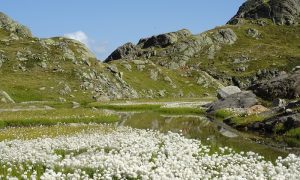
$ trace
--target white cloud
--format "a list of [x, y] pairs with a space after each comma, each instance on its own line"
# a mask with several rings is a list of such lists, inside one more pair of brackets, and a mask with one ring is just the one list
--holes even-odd
[[65, 37], [79, 41], [84, 44], [93, 52], [98, 56], [96, 57], [102, 58], [100, 59], [105, 58], [106, 55], [107, 57], [107, 51], [108, 43], [106, 42], [100, 42], [90, 38], [88, 36], [85, 32], [81, 31], [75, 31], [77, 32], [69, 33], [65, 34], [64, 37]]
[[82, 31], [78, 31], [76, 32], [70, 33], [63, 35], [66, 37], [71, 39], [75, 39], [75, 40], [79, 41], [89, 47], [90, 47], [90, 45], [89, 41], [90, 41], [87, 35]]

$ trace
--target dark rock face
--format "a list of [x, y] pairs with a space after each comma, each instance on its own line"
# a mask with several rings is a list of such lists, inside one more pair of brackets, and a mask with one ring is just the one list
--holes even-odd
[[156, 36], [153, 36], [149, 38], [141, 39], [138, 44], [140, 46], [144, 49], [146, 48], [153, 47], [158, 47], [163, 48], [173, 44], [177, 42], [178, 40], [192, 35], [191, 32], [185, 29], [179, 31], [165, 34], [161, 34]]
[[[255, 131], [259, 131], [263, 133], [267, 133], [271, 134], [276, 132], [277, 133], [283, 133], [291, 129], [300, 127], [300, 113], [293, 113], [291, 114], [286, 113], [279, 115], [265, 120], [262, 122], [257, 122], [250, 125], [248, 125], [248, 129]], [[279, 125], [281, 126], [280, 129], [278, 129]]]
[[257, 104], [257, 102], [256, 95], [254, 94], [250, 91], [241, 91], [243, 92], [236, 93], [226, 97], [226, 98], [219, 100], [209, 105], [208, 110], [208, 112], [213, 112], [220, 109], [231, 108], [248, 108], [253, 106]]
[[105, 61], [106, 62], [108, 62], [112, 60], [121, 59], [125, 57], [131, 56], [134, 57], [137, 52], [137, 49], [135, 45], [131, 43], [126, 43], [126, 44], [116, 49]]
[[152, 49], [157, 48], [164, 48], [174, 44], [180, 40], [186, 38], [193, 35], [192, 34], [191, 32], [185, 29], [174, 32], [173, 32], [150, 37], [151, 38], [146, 38], [140, 39], [137, 45], [135, 45], [131, 43], [127, 43], [124, 45], [115, 50], [105, 61], [106, 62], [113, 61], [111, 60], [127, 59], [131, 60], [136, 58], [137, 57], [144, 56], [149, 57], [154, 55], [157, 53]]
[[296, 98], [300, 96], [300, 71], [296, 71], [291, 74], [284, 74], [266, 81], [263, 81], [256, 84], [249, 89], [253, 90], [255, 94], [263, 98], [267, 99], [284, 98], [291, 99]]
[[241, 18], [250, 19], [259, 19], [264, 18], [271, 19], [274, 23], [279, 24], [283, 24], [287, 25], [298, 24], [298, 21], [300, 13], [300, 0], [267, 0], [269, 1], [263, 0], [248, 0], [241, 6], [237, 13], [228, 23], [229, 24], [236, 24]]
[[31, 32], [28, 28], [23, 25], [20, 24], [13, 20], [9, 17], [3, 13], [1, 11], [0, 13], [0, 28], [5, 30], [23, 37], [30, 37], [32, 36]]

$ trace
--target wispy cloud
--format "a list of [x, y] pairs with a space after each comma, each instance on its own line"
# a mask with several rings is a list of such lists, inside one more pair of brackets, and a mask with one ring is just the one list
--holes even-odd
[[103, 42], [97, 41], [88, 37], [88, 36], [85, 32], [81, 31], [75, 31], [77, 32], [69, 33], [68, 33], [63, 36], [72, 39], [74, 39], [84, 44], [93, 52], [97, 55], [97, 57], [102, 59], [107, 58], [104, 56], [107, 56], [107, 52], [108, 42]]
[[81, 42], [90, 48], [90, 46], [89, 41], [90, 41], [87, 35], [82, 31], [78, 31], [76, 32], [70, 33], [63, 35], [66, 37], [72, 39], [74, 39]]

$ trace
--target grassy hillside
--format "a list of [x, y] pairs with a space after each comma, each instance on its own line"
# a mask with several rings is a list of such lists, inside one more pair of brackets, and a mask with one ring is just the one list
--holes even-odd
[[[225, 46], [218, 52], [213, 60], [205, 58], [205, 56], [201, 56], [201, 58], [194, 58], [190, 63], [192, 64], [201, 62], [200, 68], [204, 70], [209, 69], [214, 71], [218, 74], [233, 77], [243, 78], [252, 77], [260, 70], [267, 69], [276, 69], [290, 72], [295, 66], [300, 65], [300, 48], [299, 44], [300, 34], [300, 26], [280, 26], [272, 24], [269, 20], [265, 20], [269, 25], [262, 26], [255, 23], [247, 22], [241, 25], [230, 25], [224, 26], [230, 28], [238, 35], [238, 39], [234, 45]], [[250, 29], [255, 30], [259, 33], [257, 37], [252, 37], [247, 33]], [[240, 67], [246, 67], [244, 71], [236, 71]], [[237, 62], [239, 58], [241, 62]]]

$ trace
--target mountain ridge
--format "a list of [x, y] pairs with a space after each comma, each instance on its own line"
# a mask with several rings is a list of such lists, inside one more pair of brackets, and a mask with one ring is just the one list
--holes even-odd
[[[29, 29], [17, 23], [1, 12], [0, 17], [0, 72], [1, 76], [0, 90], [6, 91], [17, 101], [43, 100], [94, 101], [105, 101], [121, 99], [142, 98], [171, 98], [215, 96], [218, 88], [228, 85], [235, 85], [245, 89], [253, 88], [258, 83], [272, 79], [286, 73], [291, 73], [292, 69], [300, 65], [300, 52], [298, 45], [300, 30], [296, 23], [274, 23], [274, 19], [263, 16], [248, 16], [249, 12], [259, 14], [261, 7], [270, 7], [279, 2], [274, 0], [267, 1], [255, 0], [249, 0], [242, 5], [237, 14], [228, 22], [233, 22], [236, 18], [239, 23], [229, 23], [199, 34], [193, 35], [188, 29], [153, 36], [146, 38], [141, 38], [137, 44], [128, 43], [116, 49], [103, 63], [97, 60], [93, 54], [82, 44], [76, 41], [61, 37], [41, 39], [32, 36]], [[281, 1], [282, 7], [289, 7], [290, 2], [299, 4], [296, 0]], [[279, 8], [278, 12], [286, 12]], [[31, 83], [24, 83], [24, 79]], [[248, 11], [250, 5], [252, 11]]]

